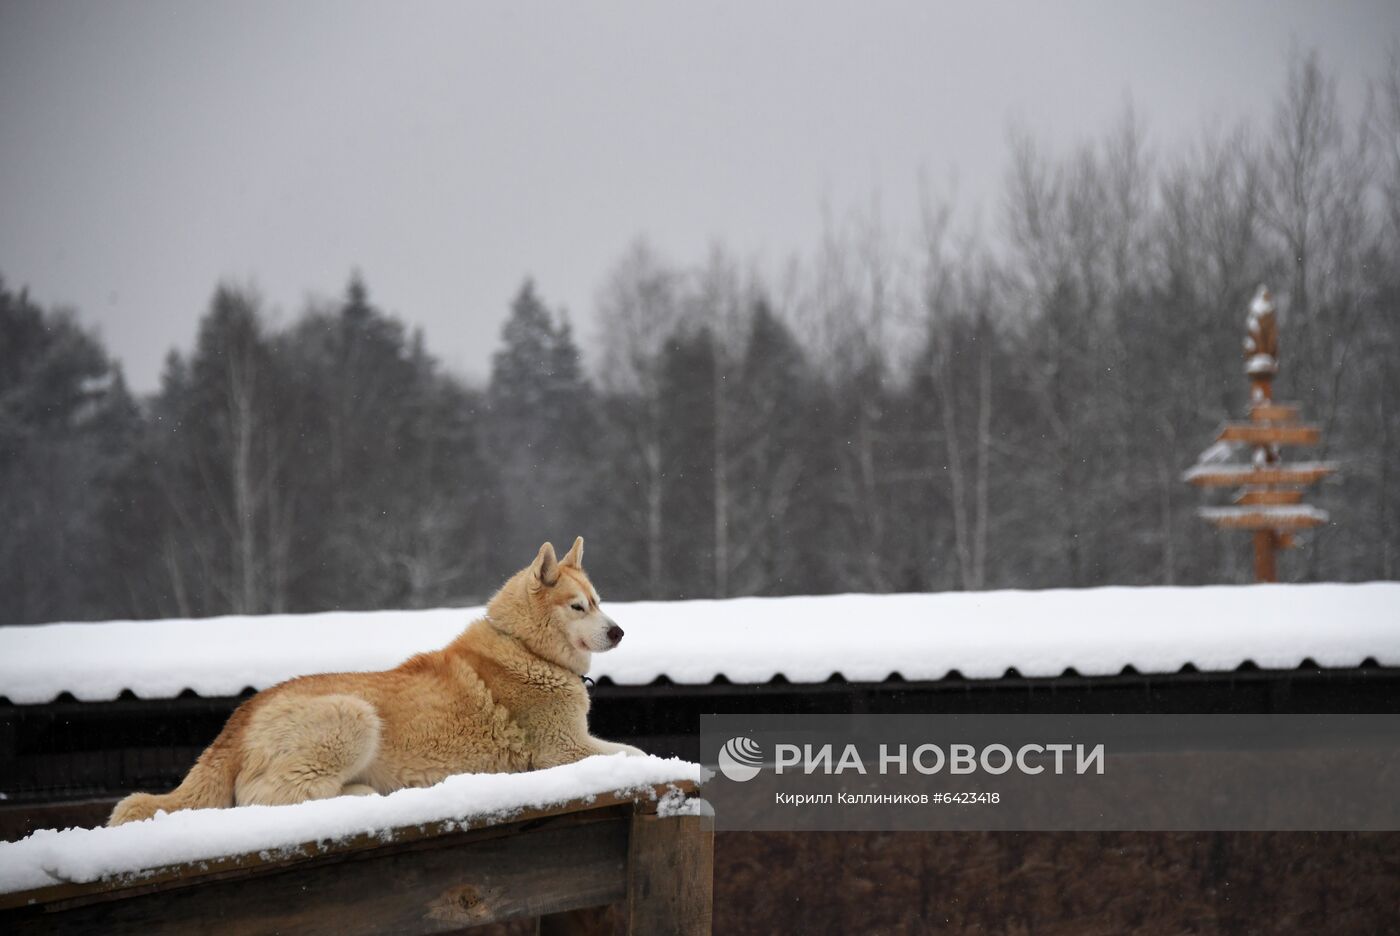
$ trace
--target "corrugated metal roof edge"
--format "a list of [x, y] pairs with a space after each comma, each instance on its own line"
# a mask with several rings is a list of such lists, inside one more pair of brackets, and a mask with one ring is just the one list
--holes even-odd
[[[1227, 679], [1242, 674], [1292, 674], [1302, 671], [1345, 673], [1363, 670], [1400, 673], [1400, 666], [1381, 665], [1375, 657], [1368, 656], [1354, 666], [1323, 666], [1311, 658], [1304, 658], [1296, 667], [1264, 668], [1247, 659], [1232, 669], [1201, 670], [1190, 662], [1173, 671], [1142, 671], [1131, 665], [1125, 665], [1118, 673], [1083, 675], [1071, 666], [1054, 676], [1024, 676], [1011, 666], [1001, 676], [967, 677], [954, 668], [937, 679], [907, 680], [897, 670], [878, 681], [849, 680], [839, 671], [834, 671], [824, 680], [792, 681], [780, 672], [764, 682], [733, 681], [720, 674], [706, 682], [680, 683], [663, 674], [646, 683], [617, 683], [605, 675], [595, 680], [595, 687], [642, 690], [654, 687], [691, 688], [702, 689], [719, 686], [835, 686], [932, 685], [964, 682], [990, 686], [1012, 682], [1042, 685], [1070, 679], [1086, 682], [1101, 681], [1107, 683], [1125, 678], [1173, 679], [1177, 677], [1195, 677], [1207, 679]], [[72, 692], [64, 691], [45, 702], [15, 704], [6, 695], [0, 695], [0, 704], [17, 708], [32, 708], [55, 704], [99, 705], [119, 701], [157, 702], [178, 699], [213, 699], [249, 696], [260, 690], [247, 685], [236, 696], [202, 696], [192, 688], [186, 687], [174, 695], [142, 696], [127, 687], [113, 698], [80, 700]]]

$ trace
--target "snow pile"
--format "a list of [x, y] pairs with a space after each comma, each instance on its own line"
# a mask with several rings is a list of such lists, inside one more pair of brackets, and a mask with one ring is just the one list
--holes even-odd
[[1251, 517], [1264, 517], [1285, 521], [1309, 521], [1321, 524], [1328, 522], [1329, 516], [1326, 510], [1303, 504], [1279, 505], [1269, 505], [1249, 504], [1251, 505], [1203, 507], [1197, 509], [1198, 515], [1206, 519], [1215, 520], [1227, 520]]
[[1277, 372], [1278, 368], [1277, 362], [1273, 356], [1263, 353], [1257, 353], [1250, 356], [1247, 361], [1245, 370], [1247, 375], [1253, 375], [1267, 373], [1271, 374]]
[[666, 818], [688, 816], [715, 816], [713, 807], [709, 802], [701, 798], [687, 796], [682, 790], [671, 788], [659, 797], [657, 803], [657, 817]]
[[[1058, 676], [1071, 667], [1083, 675], [1115, 675], [1129, 665], [1144, 673], [1175, 672], [1188, 663], [1204, 671], [1229, 671], [1250, 660], [1261, 668], [1295, 668], [1309, 657], [1323, 667], [1352, 667], [1371, 657], [1383, 665], [1400, 665], [1400, 583], [1137, 588], [768, 598], [606, 604], [606, 610], [627, 632], [619, 649], [594, 656], [591, 676], [639, 686], [664, 675], [681, 684], [704, 684], [721, 674], [735, 682], [765, 682], [780, 674], [794, 682], [821, 682], [838, 673], [852, 681], [881, 681], [895, 672], [910, 680], [939, 679], [954, 670], [969, 678], [1001, 677], [1012, 667], [1024, 676]], [[231, 695], [309, 673], [390, 668], [415, 653], [442, 647], [479, 614], [480, 608], [405, 612], [361, 612], [0, 628], [0, 695], [17, 704], [48, 702], [66, 690], [81, 700], [111, 700], [127, 688], [141, 698], [171, 698], [187, 688], [207, 697]]]
[[1250, 303], [1250, 317], [1255, 318], [1274, 311], [1275, 307], [1271, 296], [1267, 288], [1261, 283]]
[[1207, 476], [1228, 475], [1238, 477], [1238, 484], [1248, 484], [1258, 471], [1331, 472], [1336, 470], [1338, 463], [1320, 461], [1298, 462], [1283, 464], [1225, 464], [1219, 458], [1206, 464], [1205, 455], [1214, 451], [1215, 445], [1203, 453], [1200, 461], [1182, 474], [1183, 480], [1188, 481]]
[[[168, 865], [255, 853], [271, 858], [294, 855], [304, 842], [328, 843], [360, 834], [386, 834], [391, 829], [447, 821], [460, 822], [463, 828], [507, 821], [524, 810], [544, 808], [612, 792], [627, 794], [667, 782], [701, 782], [701, 766], [680, 760], [621, 755], [595, 756], [573, 764], [521, 774], [467, 774], [450, 777], [433, 787], [406, 789], [384, 796], [349, 796], [288, 806], [254, 806], [161, 813], [153, 819], [112, 828], [38, 831], [17, 843], [0, 843], [0, 893], [131, 875]], [[672, 811], [685, 807], [674, 797]]]

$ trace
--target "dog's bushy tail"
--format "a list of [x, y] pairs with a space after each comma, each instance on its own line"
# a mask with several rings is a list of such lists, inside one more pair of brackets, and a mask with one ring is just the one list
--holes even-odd
[[133, 793], [117, 803], [107, 823], [112, 826], [151, 818], [159, 811], [171, 812], [190, 809], [230, 807], [234, 805], [234, 789], [237, 772], [237, 760], [235, 752], [217, 742], [203, 753], [178, 787], [166, 794]]

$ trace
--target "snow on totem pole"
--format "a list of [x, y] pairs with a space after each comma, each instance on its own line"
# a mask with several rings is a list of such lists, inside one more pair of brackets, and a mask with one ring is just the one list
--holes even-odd
[[[1241, 486], [1234, 498], [1234, 506], [1200, 508], [1200, 515], [1220, 529], [1251, 531], [1253, 535], [1255, 576], [1258, 582], [1277, 582], [1276, 552], [1297, 545], [1296, 531], [1321, 526], [1329, 520], [1326, 512], [1302, 503], [1306, 487], [1335, 472], [1334, 464], [1319, 462], [1283, 463], [1280, 447], [1318, 445], [1322, 436], [1317, 426], [1300, 423], [1299, 405], [1274, 403], [1272, 383], [1278, 369], [1278, 334], [1275, 305], [1268, 289], [1261, 285], [1250, 304], [1244, 346], [1245, 372], [1250, 382], [1249, 423], [1225, 423], [1215, 442], [1184, 475], [1185, 480], [1198, 487]], [[1231, 455], [1246, 446], [1253, 450], [1248, 464], [1230, 464]]]

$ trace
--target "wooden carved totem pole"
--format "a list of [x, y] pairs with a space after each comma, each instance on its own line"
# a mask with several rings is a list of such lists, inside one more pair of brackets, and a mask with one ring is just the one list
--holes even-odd
[[[1241, 486], [1234, 498], [1234, 506], [1201, 508], [1199, 514], [1220, 529], [1245, 530], [1253, 533], [1255, 579], [1260, 582], [1277, 582], [1276, 551], [1297, 545], [1296, 531], [1326, 524], [1328, 513], [1302, 503], [1305, 489], [1335, 471], [1333, 464], [1320, 462], [1283, 463], [1280, 447], [1317, 445], [1322, 440], [1319, 427], [1300, 423], [1299, 406], [1274, 402], [1272, 384], [1278, 369], [1278, 333], [1275, 305], [1267, 289], [1261, 286], [1250, 304], [1244, 348], [1245, 372], [1251, 384], [1248, 422], [1224, 424], [1214, 445], [1201, 454], [1197, 464], [1187, 471], [1184, 479], [1197, 487]], [[1252, 450], [1248, 464], [1230, 464], [1231, 455], [1245, 446]]]

